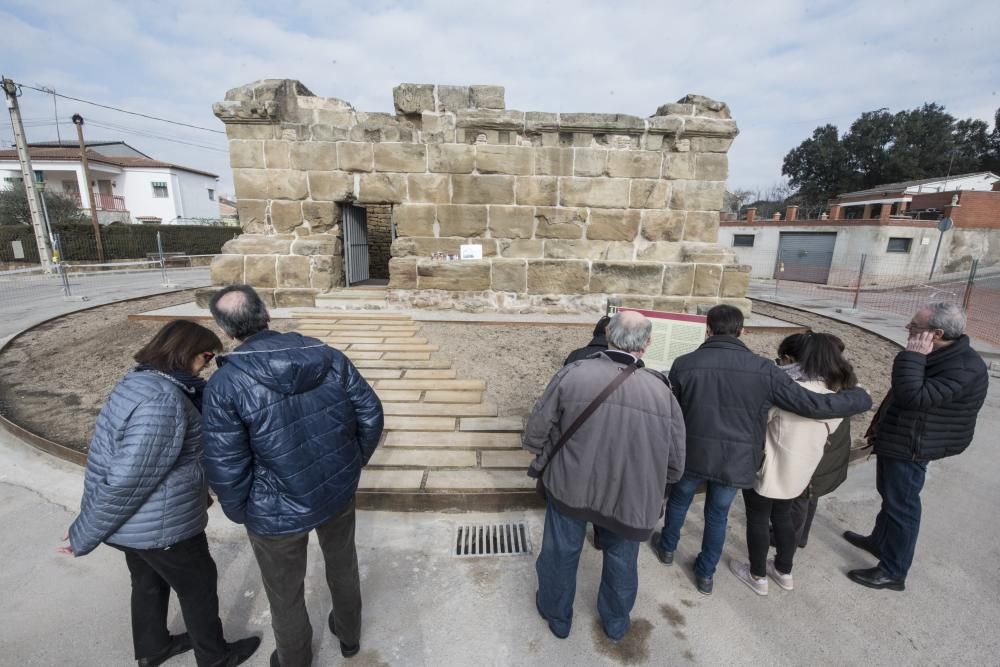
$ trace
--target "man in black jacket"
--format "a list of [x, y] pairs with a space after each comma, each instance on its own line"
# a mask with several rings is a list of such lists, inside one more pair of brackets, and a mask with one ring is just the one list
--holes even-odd
[[609, 316], [603, 316], [596, 324], [593, 333], [593, 337], [591, 341], [587, 346], [574, 350], [569, 354], [564, 362], [564, 366], [577, 361], [588, 358], [598, 353], [608, 349], [608, 342], [606, 336], [606, 328], [610, 320]]
[[880, 559], [876, 567], [849, 571], [848, 576], [855, 582], [871, 588], [902, 591], [913, 558], [921, 517], [920, 495], [929, 461], [961, 453], [972, 442], [978, 413], [984, 403], [989, 383], [987, 368], [981, 357], [971, 348], [969, 337], [963, 334], [967, 318], [958, 306], [948, 303], [932, 303], [920, 309], [907, 326], [909, 336], [906, 349], [897, 355], [893, 364], [891, 389], [877, 415], [873, 430], [874, 451], [877, 457], [876, 486], [883, 501], [872, 534], [866, 537], [850, 531], [843, 533], [846, 540]]
[[863, 389], [846, 390], [836, 394], [818, 394], [803, 388], [771, 361], [754, 354], [738, 339], [743, 331], [743, 314], [733, 306], [721, 305], [712, 308], [707, 315], [708, 340], [695, 351], [675, 359], [668, 378], [684, 413], [686, 428], [687, 457], [684, 477], [672, 487], [663, 532], [652, 535], [651, 546], [662, 563], [671, 565], [685, 517], [696, 490], [706, 482], [705, 525], [701, 551], [694, 565], [697, 589], [704, 595], [712, 594], [714, 573], [723, 550], [729, 509], [738, 489], [751, 487], [763, 460], [766, 427], [769, 409], [775, 406], [809, 418], [836, 418], [867, 411], [872, 401]]

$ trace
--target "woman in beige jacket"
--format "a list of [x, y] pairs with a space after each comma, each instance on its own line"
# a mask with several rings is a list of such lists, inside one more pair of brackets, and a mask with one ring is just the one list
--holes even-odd
[[[759, 595], [767, 595], [768, 575], [784, 590], [793, 590], [792, 563], [797, 541], [791, 515], [792, 501], [803, 493], [822, 457], [830, 435], [840, 425], [841, 419], [813, 420], [776, 408], [771, 408], [766, 436], [764, 462], [757, 474], [753, 489], [743, 490], [747, 516], [747, 540], [750, 562], [731, 561], [730, 570]], [[852, 366], [842, 355], [839, 339], [829, 334], [811, 334], [790, 335], [779, 347], [779, 365], [795, 380], [805, 388], [818, 393], [831, 393], [856, 386], [857, 382]], [[777, 557], [768, 559], [770, 525], [773, 525]]]

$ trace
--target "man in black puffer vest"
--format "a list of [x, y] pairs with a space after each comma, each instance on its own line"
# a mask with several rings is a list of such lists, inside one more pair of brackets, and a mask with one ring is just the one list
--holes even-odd
[[849, 542], [880, 559], [877, 567], [849, 571], [848, 576], [855, 582], [871, 588], [902, 591], [913, 558], [921, 517], [920, 493], [924, 483], [928, 462], [963, 452], [972, 441], [978, 414], [985, 400], [989, 382], [987, 368], [981, 357], [970, 346], [970, 340], [964, 333], [966, 318], [958, 306], [948, 303], [932, 303], [920, 309], [907, 326], [909, 337], [906, 349], [897, 355], [893, 364], [891, 389], [878, 413], [873, 429], [874, 451], [877, 457], [877, 488], [883, 502], [871, 535], [864, 536], [848, 531], [843, 534]]

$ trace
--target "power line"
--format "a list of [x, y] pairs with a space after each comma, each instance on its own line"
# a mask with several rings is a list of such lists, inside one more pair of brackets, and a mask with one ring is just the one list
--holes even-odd
[[186, 145], [219, 152], [227, 153], [228, 149], [183, 140], [169, 137], [146, 131], [104, 122], [102, 121], [88, 120], [87, 124], [97, 127], [114, 131], [127, 133], [148, 138]]
[[70, 96], [21, 83], [15, 82], [18, 87], [27, 88], [48, 95], [56, 96], [82, 103], [111, 110], [118, 112], [176, 125], [225, 135], [224, 131], [172, 120], [147, 114], [132, 111], [79, 98]]

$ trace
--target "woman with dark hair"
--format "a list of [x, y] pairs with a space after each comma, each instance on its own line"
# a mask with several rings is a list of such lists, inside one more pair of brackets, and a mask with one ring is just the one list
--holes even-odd
[[[798, 539], [798, 530], [792, 519], [792, 506], [807, 488], [823, 456], [829, 439], [841, 424], [841, 419], [814, 420], [772, 407], [767, 428], [763, 462], [752, 488], [743, 491], [747, 515], [747, 541], [750, 563], [730, 560], [730, 571], [759, 595], [767, 595], [769, 575], [782, 589], [793, 590], [792, 563]], [[824, 394], [854, 388], [857, 382], [852, 366], [842, 355], [843, 343], [834, 335], [809, 333], [787, 337], [780, 345], [778, 363], [789, 376], [808, 390]], [[772, 525], [776, 554], [774, 559], [767, 559], [769, 547], [769, 530]]]
[[[132, 580], [131, 612], [134, 653], [140, 667], [153, 667], [193, 648], [199, 667], [217, 666], [234, 667], [252, 656], [261, 640], [254, 636], [227, 644], [218, 614], [217, 571], [206, 540], [208, 486], [202, 464], [200, 404], [205, 382], [199, 375], [223, 345], [213, 331], [189, 321], [175, 320], [164, 326], [133, 358], [139, 363], [115, 386], [97, 419], [89, 450], [80, 513], [66, 535], [71, 545], [59, 548], [63, 554], [85, 556], [103, 542], [123, 552]], [[170, 636], [166, 625], [170, 589], [175, 590], [188, 632]]]

